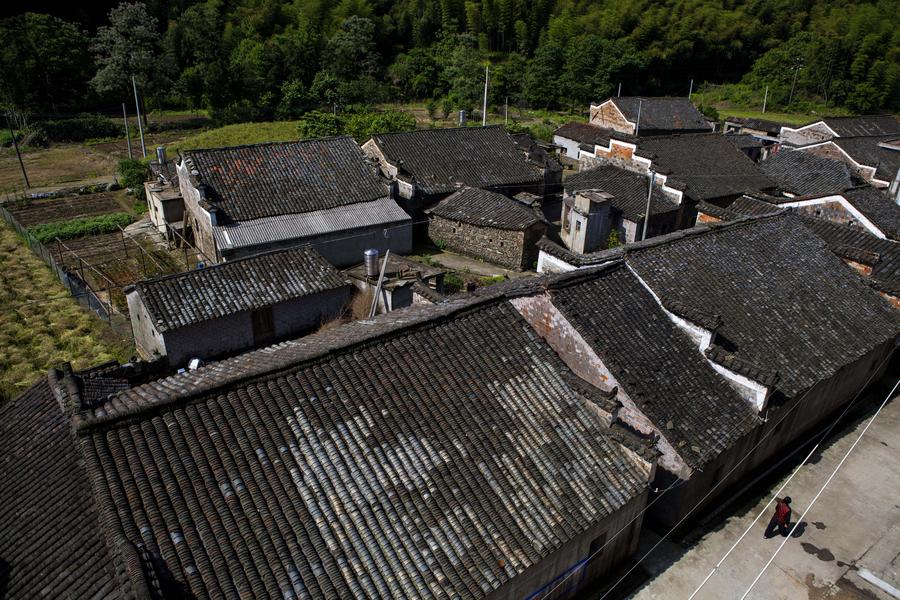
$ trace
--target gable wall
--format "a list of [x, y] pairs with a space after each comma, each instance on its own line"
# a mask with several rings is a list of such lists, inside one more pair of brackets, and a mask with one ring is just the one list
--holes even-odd
[[599, 105], [592, 105], [590, 109], [590, 114], [589, 123], [595, 125], [627, 134], [634, 134], [634, 125], [627, 120], [610, 99]]

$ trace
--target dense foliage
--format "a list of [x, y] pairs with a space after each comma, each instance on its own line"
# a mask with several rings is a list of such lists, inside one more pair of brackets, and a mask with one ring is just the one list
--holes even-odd
[[319, 0], [152, 1], [145, 4], [120, 4], [93, 33], [51, 16], [26, 13], [0, 22], [0, 80], [7, 82], [0, 93], [8, 107], [35, 112], [112, 108], [128, 98], [131, 75], [140, 82], [150, 107], [207, 108], [219, 122], [299, 118], [310, 110], [394, 100], [424, 100], [433, 114], [480, 107], [485, 65], [492, 69], [489, 103], [552, 108], [584, 107], [585, 103], [614, 93], [621, 82], [624, 93], [687, 95], [689, 83], [729, 84], [719, 95], [738, 104], [754, 102], [768, 85], [770, 108], [801, 103], [842, 107], [860, 111], [900, 109], [900, 37], [898, 0], [734, 0], [722, 3], [711, 0], [530, 0], [342, 0], [336, 3]]
[[116, 232], [119, 227], [124, 227], [132, 223], [134, 219], [132, 215], [122, 212], [119, 212], [92, 217], [74, 219], [66, 221], [40, 224], [29, 228], [29, 232], [39, 241], [44, 244], [52, 242], [56, 239], [65, 240], [89, 235], [93, 235]]

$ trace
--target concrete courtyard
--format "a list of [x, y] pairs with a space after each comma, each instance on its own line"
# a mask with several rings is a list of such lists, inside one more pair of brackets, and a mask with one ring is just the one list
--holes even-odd
[[[900, 394], [888, 403], [764, 575], [748, 597], [757, 600], [900, 599], [900, 507]], [[706, 533], [691, 546], [665, 541], [641, 564], [651, 577], [629, 597], [635, 600], [687, 599], [780, 487], [809, 449], [803, 450], [778, 481], [767, 480], [740, 505], [728, 511], [729, 516], [713, 530]], [[792, 497], [793, 521], [797, 519], [843, 457], [887, 393], [889, 386], [860, 405], [864, 408], [842, 425], [792, 480], [783, 493]], [[699, 593], [696, 600], [739, 599], [784, 538], [763, 539], [763, 532], [774, 509], [773, 504]], [[650, 532], [643, 536], [635, 560], [644, 555], [660, 538]]]

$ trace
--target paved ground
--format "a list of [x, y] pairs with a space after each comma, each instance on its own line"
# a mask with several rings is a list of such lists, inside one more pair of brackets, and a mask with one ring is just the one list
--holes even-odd
[[431, 255], [430, 258], [436, 263], [448, 269], [465, 272], [467, 271], [479, 276], [489, 277], [496, 276], [506, 276], [511, 279], [532, 276], [536, 273], [527, 271], [522, 272], [509, 270], [487, 262], [482, 261], [458, 254], [442, 251]]
[[[895, 397], [885, 408], [807, 515], [798, 537], [790, 539], [748, 598], [759, 600], [891, 599], [900, 597], [871, 583], [880, 580], [889, 588], [900, 588], [900, 397]], [[664, 542], [643, 565], [655, 576], [631, 597], [635, 600], [686, 599], [748, 526], [789, 475], [787, 474], [762, 496], [751, 499], [716, 529], [708, 533], [687, 551], [679, 544]], [[763, 539], [763, 532], [770, 516], [768, 511], [697, 596], [697, 600], [712, 599], [738, 599], [784, 538]], [[793, 498], [794, 518], [798, 518], [862, 430], [883, 395], [861, 416], [847, 425], [824, 450], [796, 475], [784, 492]], [[641, 557], [659, 538], [650, 533], [644, 536], [636, 556]]]

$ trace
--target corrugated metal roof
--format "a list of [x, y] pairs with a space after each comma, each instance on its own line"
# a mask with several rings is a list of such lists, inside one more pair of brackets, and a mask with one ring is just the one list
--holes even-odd
[[375, 201], [352, 204], [341, 207], [298, 214], [279, 215], [214, 227], [213, 232], [217, 247], [221, 249], [232, 249], [268, 243], [303, 239], [331, 233], [382, 225], [411, 221], [410, 217], [391, 199], [386, 197]]

